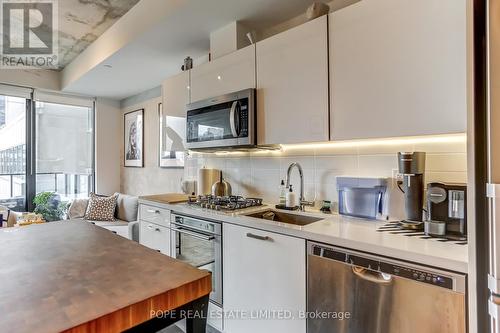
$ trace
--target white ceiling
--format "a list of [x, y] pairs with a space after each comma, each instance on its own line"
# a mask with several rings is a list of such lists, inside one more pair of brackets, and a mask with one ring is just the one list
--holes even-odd
[[[159, 85], [167, 77], [179, 72], [184, 58], [190, 56], [195, 59], [207, 55], [209, 48], [209, 36], [211, 32], [234, 21], [240, 21], [250, 28], [259, 31], [267, 29], [303, 13], [314, 0], [187, 0], [181, 5], [176, 7], [174, 14], [170, 13], [158, 24], [105, 59], [62, 89], [65, 91], [94, 96], [122, 99], [139, 93]], [[112, 68], [104, 67], [111, 64]], [[133, 7], [131, 12], [137, 8]]]

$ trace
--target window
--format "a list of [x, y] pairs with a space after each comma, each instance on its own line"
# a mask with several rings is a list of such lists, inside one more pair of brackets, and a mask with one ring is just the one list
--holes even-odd
[[48, 191], [57, 193], [63, 201], [79, 197], [87, 197], [92, 190], [93, 178], [93, 111], [90, 107], [42, 102], [37, 101], [35, 106], [36, 114], [36, 193]]
[[63, 202], [78, 197], [86, 197], [94, 188], [94, 105], [91, 99], [64, 95], [37, 92], [35, 104], [32, 89], [4, 85], [0, 84], [0, 205], [13, 210], [24, 211], [32, 209], [33, 198], [38, 193], [47, 191], [57, 193], [56, 199]]
[[14, 210], [24, 210], [26, 205], [26, 200], [25, 196], [26, 190], [26, 118], [27, 98], [0, 95], [0, 204]]

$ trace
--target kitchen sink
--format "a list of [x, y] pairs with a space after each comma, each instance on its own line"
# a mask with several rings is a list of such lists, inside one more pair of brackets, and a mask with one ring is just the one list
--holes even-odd
[[278, 222], [291, 224], [300, 226], [304, 226], [318, 221], [323, 220], [320, 218], [286, 213], [270, 209], [260, 212], [246, 215], [246, 216], [256, 218], [264, 219]]

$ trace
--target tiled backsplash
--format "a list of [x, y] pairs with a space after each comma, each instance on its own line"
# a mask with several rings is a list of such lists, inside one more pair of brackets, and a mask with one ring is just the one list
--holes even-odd
[[[387, 177], [395, 177], [397, 173], [397, 151], [427, 151], [425, 182], [437, 181], [448, 182], [466, 182], [466, 142], [464, 134], [431, 139], [427, 138], [368, 141], [349, 143], [285, 146], [284, 151], [274, 152], [204, 154], [194, 153], [187, 157], [184, 179], [196, 179], [198, 170], [202, 167], [221, 169], [226, 179], [232, 186], [234, 194], [263, 197], [267, 202], [276, 202], [279, 198], [279, 185], [281, 180], [285, 179], [288, 166], [295, 161], [301, 164], [304, 172], [305, 194], [306, 200], [329, 200], [337, 203], [336, 176]], [[297, 192], [300, 184], [298, 172], [294, 169], [291, 181]]]

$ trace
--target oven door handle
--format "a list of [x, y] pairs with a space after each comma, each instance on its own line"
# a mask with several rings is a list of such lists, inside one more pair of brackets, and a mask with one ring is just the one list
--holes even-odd
[[195, 232], [191, 232], [181, 228], [172, 228], [172, 231], [182, 233], [180, 234], [185, 234], [201, 240], [210, 241], [214, 240], [215, 238], [215, 236], [206, 236]]
[[[196, 233], [197, 233], [199, 230], [201, 234], [209, 234], [214, 236], [218, 236], [218, 234], [207, 230], [201, 229], [203, 228], [198, 228], [190, 226], [186, 226], [186, 225], [174, 222], [171, 222], [171, 225], [176, 226], [174, 227], [180, 228], [184, 230], [186, 230], [186, 229]], [[197, 220], [200, 221], [202, 220]]]

